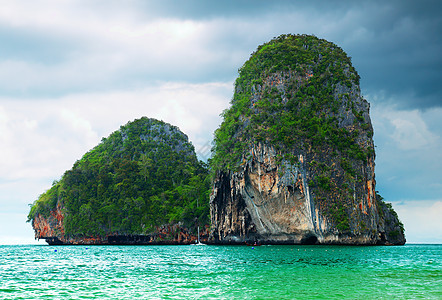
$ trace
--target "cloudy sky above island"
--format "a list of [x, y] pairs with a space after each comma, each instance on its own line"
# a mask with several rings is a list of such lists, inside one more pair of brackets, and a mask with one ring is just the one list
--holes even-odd
[[145, 116], [161, 119], [177, 126], [187, 134], [202, 158], [206, 159], [213, 132], [221, 122], [219, 114], [229, 106], [237, 71], [259, 45], [281, 34], [312, 34], [338, 44], [349, 55], [361, 78], [361, 89], [364, 96], [371, 104], [371, 116], [375, 132], [377, 189], [396, 209], [405, 225], [408, 242], [442, 242], [442, 34], [442, 2], [435, 1], [226, 1], [1, 1], [0, 26], [0, 243], [33, 243], [33, 232], [26, 219], [30, 204], [84, 154], [112, 132], [133, 119]]

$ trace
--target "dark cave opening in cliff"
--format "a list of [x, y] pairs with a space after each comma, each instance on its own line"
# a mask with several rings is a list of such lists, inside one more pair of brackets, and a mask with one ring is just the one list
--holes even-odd
[[316, 236], [314, 235], [310, 235], [303, 237], [301, 241], [301, 244], [306, 245], [312, 245], [316, 244], [318, 240]]

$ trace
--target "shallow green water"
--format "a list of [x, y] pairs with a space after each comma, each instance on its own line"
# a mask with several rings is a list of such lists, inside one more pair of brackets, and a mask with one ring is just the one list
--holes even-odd
[[9, 246], [0, 246], [0, 299], [58, 299], [62, 298], [77, 299], [104, 298], [123, 299], [187, 299], [191, 298], [252, 299], [326, 299], [334, 298], [364, 299], [442, 299], [442, 245], [407, 245], [394, 247], [297, 246], [263, 246], [259, 247], [237, 246]]

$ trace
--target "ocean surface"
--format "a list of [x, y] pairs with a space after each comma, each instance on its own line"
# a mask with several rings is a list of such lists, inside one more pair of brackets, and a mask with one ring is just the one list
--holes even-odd
[[442, 245], [368, 246], [363, 247], [331, 246], [171, 246], [58, 246], [31, 245], [27, 246], [0, 246], [0, 299], [204, 299], [414, 299], [442, 299]]

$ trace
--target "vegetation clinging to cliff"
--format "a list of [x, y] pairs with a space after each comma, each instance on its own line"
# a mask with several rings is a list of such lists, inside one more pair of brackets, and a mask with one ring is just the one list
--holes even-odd
[[193, 146], [188, 142], [187, 137], [177, 128], [161, 121], [145, 118], [128, 123], [112, 134], [74, 164], [73, 168], [65, 172], [61, 180], [56, 183], [34, 203], [28, 216], [28, 220], [32, 220], [39, 214], [46, 217], [54, 210], [59, 201], [64, 212], [65, 233], [70, 236], [102, 236], [110, 234], [144, 234], [163, 224], [181, 222], [190, 227], [195, 227], [197, 219], [201, 225], [209, 224], [209, 210], [208, 205], [209, 187], [208, 170], [205, 164], [197, 160]]
[[403, 224], [400, 220], [398, 215], [393, 208], [391, 203], [384, 202], [385, 199], [380, 195], [378, 191], [376, 191], [376, 198], [379, 214], [382, 219], [388, 224], [385, 225], [394, 229], [387, 233], [391, 238], [395, 239], [401, 237], [401, 236], [405, 237], [405, 229]]
[[[239, 76], [235, 83], [235, 93], [231, 103], [231, 107], [223, 112], [223, 122], [215, 133], [212, 163], [213, 170], [235, 170], [240, 164], [246, 150], [253, 143], [264, 141], [283, 150], [291, 161], [296, 159], [288, 153], [295, 148], [305, 149], [309, 144], [316, 148], [329, 144], [346, 156], [364, 161], [374, 153], [371, 148], [362, 148], [356, 141], [359, 131], [350, 132], [345, 128], [338, 127], [339, 110], [343, 107], [354, 115], [360, 129], [371, 131], [371, 125], [363, 118], [362, 112], [357, 111], [347, 95], [338, 95], [335, 90], [339, 87], [353, 89], [359, 85], [359, 76], [351, 64], [351, 60], [342, 49], [330, 42], [307, 35], [282, 35], [258, 47], [247, 62], [239, 69]], [[281, 78], [290, 83], [286, 86], [278, 85]]]

